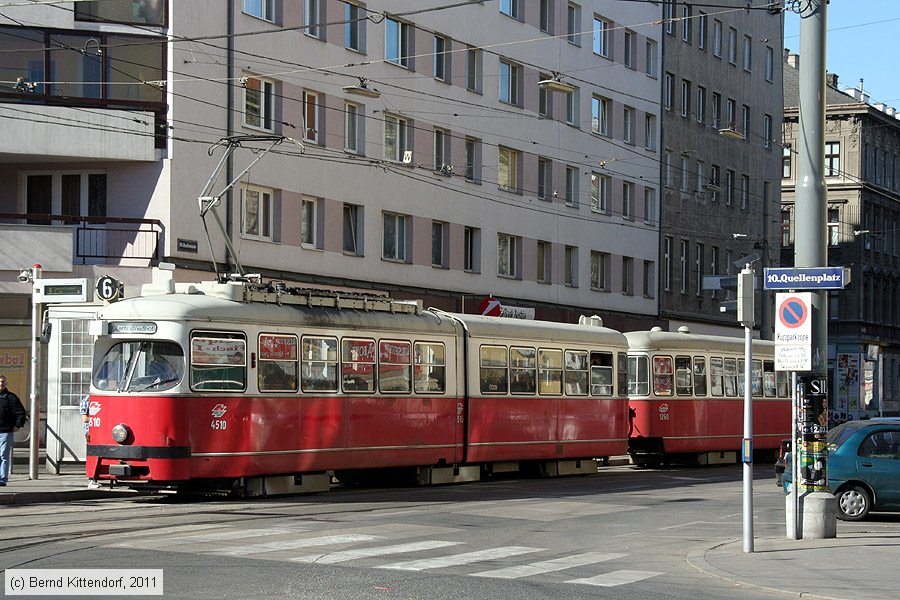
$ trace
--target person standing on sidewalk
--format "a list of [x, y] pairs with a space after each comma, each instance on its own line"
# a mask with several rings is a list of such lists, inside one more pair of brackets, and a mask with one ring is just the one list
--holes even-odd
[[8, 477], [11, 469], [12, 453], [14, 441], [14, 433], [24, 426], [27, 417], [25, 409], [18, 397], [12, 392], [7, 389], [7, 377], [0, 373], [0, 486], [6, 486]]

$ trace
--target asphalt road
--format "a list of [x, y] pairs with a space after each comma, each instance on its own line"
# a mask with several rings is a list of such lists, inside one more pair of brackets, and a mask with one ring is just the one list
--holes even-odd
[[[780, 597], [764, 590], [744, 587], [696, 568], [687, 557], [725, 540], [742, 538], [742, 477], [740, 464], [721, 467], [642, 470], [629, 466], [602, 468], [597, 475], [552, 479], [511, 479], [429, 488], [344, 489], [316, 495], [248, 501], [159, 497], [119, 498], [5, 508], [0, 533], [0, 566], [4, 569], [163, 569], [166, 598], [451, 599], [461, 598], [534, 599], [732, 599]], [[754, 489], [755, 535], [784, 535], [784, 499], [774, 482], [771, 465], [759, 464]]]

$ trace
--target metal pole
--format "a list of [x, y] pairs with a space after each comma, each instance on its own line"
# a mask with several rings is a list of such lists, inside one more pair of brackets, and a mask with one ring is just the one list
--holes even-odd
[[32, 268], [32, 329], [30, 383], [30, 412], [29, 417], [30, 421], [29, 446], [29, 479], [38, 480], [39, 450], [39, 424], [38, 393], [37, 385], [38, 381], [38, 373], [40, 369], [39, 353], [40, 349], [41, 305], [37, 300], [40, 289], [41, 272], [42, 268], [40, 264], [35, 264]]
[[754, 552], [753, 525], [753, 489], [752, 406], [752, 327], [748, 325], [745, 329], [745, 346], [744, 385], [744, 421], [743, 436], [744, 440], [743, 457], [743, 552], [748, 553]]
[[800, 476], [799, 471], [799, 451], [800, 443], [798, 416], [799, 411], [800, 393], [799, 382], [796, 370], [792, 375], [792, 410], [791, 457], [792, 481], [791, 491], [792, 509], [792, 521], [794, 525], [793, 535], [793, 539], [797, 540], [802, 539], [802, 531], [799, 520], [799, 480]]

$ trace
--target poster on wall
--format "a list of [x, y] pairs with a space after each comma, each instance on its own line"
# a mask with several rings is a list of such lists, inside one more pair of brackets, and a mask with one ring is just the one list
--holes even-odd
[[837, 354], [837, 396], [835, 402], [836, 421], [841, 422], [859, 418], [860, 398], [860, 358], [858, 354]]
[[0, 352], [0, 374], [7, 376], [7, 388], [18, 396], [27, 409], [29, 409], [30, 396], [29, 365], [30, 347], [1, 347]]

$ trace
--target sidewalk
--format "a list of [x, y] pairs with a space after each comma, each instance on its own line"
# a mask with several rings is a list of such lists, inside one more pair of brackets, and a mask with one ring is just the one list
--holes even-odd
[[[37, 481], [29, 479], [29, 463], [21, 461], [16, 457], [12, 471], [5, 487], [0, 487], [0, 505], [47, 503], [110, 497], [111, 493], [120, 493], [120, 491], [111, 492], [110, 488], [89, 489], [84, 464], [62, 463], [59, 475], [48, 473], [42, 460], [39, 465]], [[121, 490], [126, 493], [132, 492]]]

